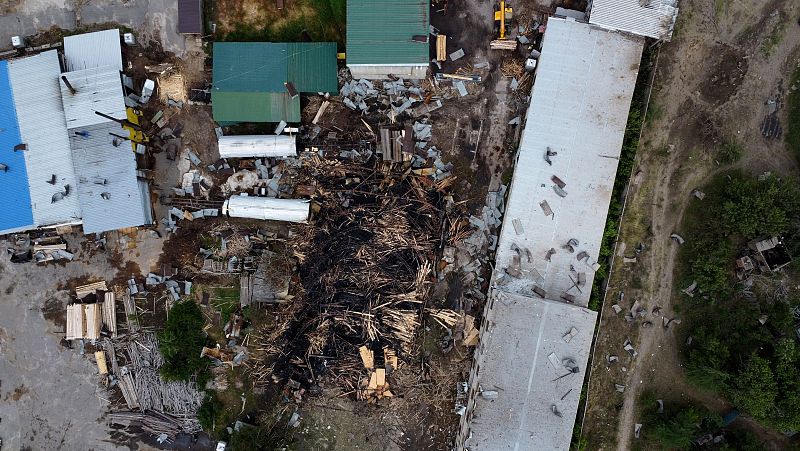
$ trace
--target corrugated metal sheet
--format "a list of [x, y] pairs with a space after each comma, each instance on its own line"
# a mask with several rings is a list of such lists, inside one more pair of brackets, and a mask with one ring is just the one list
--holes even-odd
[[30, 227], [34, 224], [24, 156], [22, 152], [14, 152], [13, 147], [22, 142], [18, 126], [14, 103], [13, 95], [8, 74], [8, 63], [0, 60], [0, 163], [8, 167], [8, 171], [0, 171], [0, 203], [2, 207], [0, 214], [0, 234], [6, 233]]
[[108, 121], [94, 112], [98, 111], [119, 119], [124, 119], [126, 115], [121, 82], [119, 71], [112, 65], [99, 68], [83, 70], [64, 74], [77, 92], [73, 95], [62, 81], [60, 86], [67, 127], [69, 130], [94, 125]]
[[218, 145], [220, 158], [251, 158], [282, 157], [297, 156], [296, 141], [296, 137], [288, 135], [237, 135], [235, 136], [222, 136], [218, 141]]
[[334, 94], [338, 93], [337, 62], [337, 51], [336, 44], [331, 42], [321, 43], [287, 43], [288, 69], [287, 80], [293, 83], [298, 92], [324, 92]]
[[178, 32], [184, 34], [203, 34], [202, 4], [202, 0], [178, 0]]
[[[27, 146], [27, 150], [19, 153], [25, 157], [34, 223], [38, 226], [45, 226], [79, 222], [81, 214], [78, 198], [75, 194], [76, 182], [59, 85], [60, 65], [57, 51], [50, 51], [30, 57], [11, 61], [9, 67], [11, 86], [13, 91], [21, 138]], [[65, 192], [65, 185], [70, 185], [71, 194], [56, 202], [52, 202], [53, 196], [58, 192]], [[55, 184], [50, 182], [55, 174]]]
[[348, 64], [411, 64], [428, 65], [430, 58], [430, 46], [428, 42], [421, 43], [413, 40], [413, 36], [422, 36], [427, 39], [429, 35], [429, 21], [430, 3], [426, 0], [347, 0], [347, 34], [346, 51]]
[[614, 31], [620, 31], [667, 41], [671, 39], [678, 13], [677, 0], [624, 0], [593, 0], [589, 14], [589, 23]]
[[264, 197], [242, 196], [231, 196], [223, 205], [222, 214], [233, 217], [293, 222], [303, 223], [307, 221], [310, 211], [310, 204], [308, 200], [296, 199], [281, 199]]
[[120, 31], [114, 29], [64, 37], [64, 53], [67, 72], [110, 66], [114, 66], [119, 72], [123, 69], [121, 52]]
[[214, 44], [212, 104], [214, 119], [220, 122], [300, 122], [300, 107], [299, 98], [292, 99], [287, 95], [286, 82], [291, 81], [298, 92], [338, 92], [336, 49], [335, 43], [309, 43], [219, 42]]
[[87, 136], [79, 136], [71, 133], [70, 139], [78, 184], [77, 191], [82, 208], [84, 233], [93, 233], [143, 225], [147, 222], [144, 206], [148, 204], [144, 201], [136, 175], [136, 166], [135, 155], [128, 144], [124, 144], [114, 147], [110, 133], [122, 134], [123, 130], [119, 124], [109, 121], [81, 128], [81, 131], [87, 132]]
[[215, 42], [213, 53], [213, 90], [221, 92], [285, 92], [284, 84], [287, 80], [287, 70], [288, 64], [286, 44], [251, 42]]

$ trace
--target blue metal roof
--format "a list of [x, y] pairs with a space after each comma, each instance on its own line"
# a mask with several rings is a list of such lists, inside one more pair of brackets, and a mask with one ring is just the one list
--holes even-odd
[[0, 163], [7, 166], [7, 171], [0, 171], [0, 233], [4, 233], [33, 226], [33, 217], [26, 166], [23, 151], [13, 151], [15, 145], [22, 144], [9, 78], [7, 61], [0, 61]]

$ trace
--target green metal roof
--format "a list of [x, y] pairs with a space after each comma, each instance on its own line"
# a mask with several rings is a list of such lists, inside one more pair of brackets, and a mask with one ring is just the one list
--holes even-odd
[[216, 122], [279, 122], [283, 120], [287, 122], [300, 122], [301, 118], [300, 97], [292, 98], [286, 93], [221, 92], [212, 92], [213, 117]]
[[429, 60], [430, 43], [416, 42], [412, 39], [415, 35], [429, 37], [429, 16], [430, 8], [428, 0], [347, 0], [347, 34], [346, 51], [348, 64], [427, 64]]
[[334, 94], [338, 92], [336, 43], [303, 43], [219, 42], [214, 44], [212, 103], [214, 119], [223, 122], [277, 122], [281, 121], [300, 122], [300, 98], [290, 99], [284, 83], [289, 81], [293, 83], [298, 92], [328, 92]]
[[288, 78], [299, 92], [325, 92], [333, 94], [338, 93], [337, 44], [330, 42], [323, 43], [287, 43]]

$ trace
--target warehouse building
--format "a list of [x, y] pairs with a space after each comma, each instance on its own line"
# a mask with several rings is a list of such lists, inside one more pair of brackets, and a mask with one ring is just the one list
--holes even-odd
[[84, 233], [101, 232], [153, 223], [148, 181], [138, 176], [136, 158], [130, 146], [119, 144], [110, 133], [125, 133], [120, 124], [96, 113], [122, 119], [126, 117], [120, 72], [122, 66], [118, 29], [69, 37], [65, 41], [64, 61], [67, 67], [79, 68], [62, 74], [58, 51], [48, 51], [32, 56], [9, 61], [0, 61], [0, 181], [5, 189], [0, 192], [0, 197], [8, 211], [0, 216], [0, 234], [65, 225], [83, 224]]
[[586, 308], [591, 292], [628, 115], [645, 39], [600, 29], [571, 18], [551, 17], [548, 21], [514, 173], [496, 256], [496, 265], [470, 379], [470, 391], [457, 443], [459, 449], [480, 450], [569, 450], [582, 388], [586, 375], [597, 313]]
[[588, 8], [589, 22], [593, 25], [612, 31], [617, 31], [659, 40], [670, 41], [678, 15], [677, 0], [590, 0]]
[[346, 51], [347, 65], [351, 72], [353, 78], [386, 79], [391, 75], [411, 79], [422, 79], [426, 77], [430, 59], [429, 33], [430, 29], [430, 2], [423, 0], [347, 0], [347, 28]]
[[220, 123], [257, 122], [278, 122], [297, 123], [301, 118], [300, 93], [338, 93], [338, 75], [335, 43], [306, 43], [218, 42], [214, 44], [213, 81], [211, 95], [214, 120]]

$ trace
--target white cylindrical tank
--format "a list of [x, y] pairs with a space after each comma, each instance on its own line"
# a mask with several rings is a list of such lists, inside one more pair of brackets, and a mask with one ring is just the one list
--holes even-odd
[[252, 158], [275, 157], [288, 157], [297, 155], [296, 146], [296, 139], [295, 135], [241, 135], [237, 136], [223, 136], [219, 138], [218, 142], [220, 158]]
[[247, 218], [263, 220], [270, 220], [303, 223], [307, 222], [310, 211], [310, 201], [301, 199], [280, 199], [265, 197], [259, 197], [238, 195], [231, 197], [224, 202], [222, 209], [223, 214], [230, 217]]

